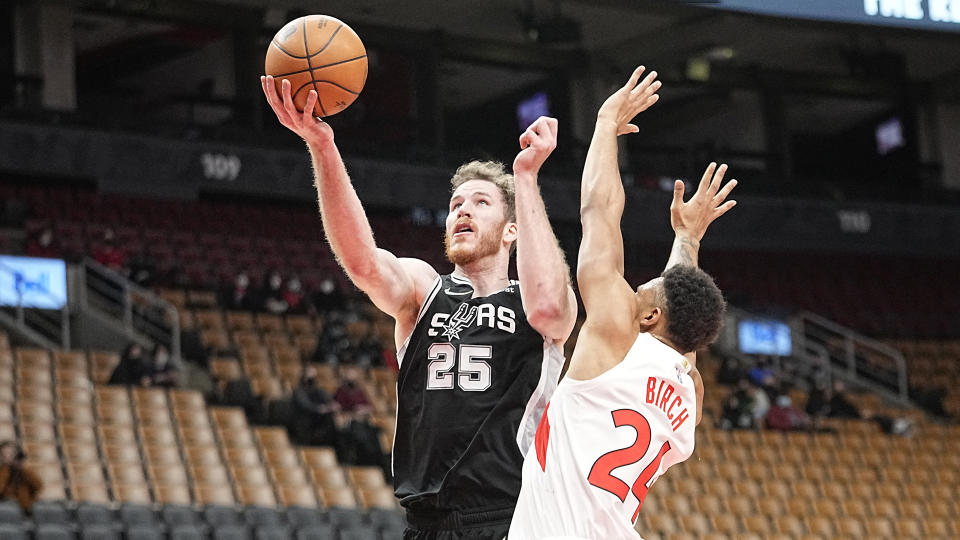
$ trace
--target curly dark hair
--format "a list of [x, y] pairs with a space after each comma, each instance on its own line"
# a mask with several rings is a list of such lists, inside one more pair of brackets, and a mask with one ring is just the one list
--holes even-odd
[[724, 318], [726, 303], [721, 292], [709, 275], [699, 268], [688, 265], [676, 265], [663, 272], [663, 290], [665, 298], [664, 302], [667, 320], [667, 331], [669, 338], [682, 354], [698, 350], [712, 343], [717, 337]]

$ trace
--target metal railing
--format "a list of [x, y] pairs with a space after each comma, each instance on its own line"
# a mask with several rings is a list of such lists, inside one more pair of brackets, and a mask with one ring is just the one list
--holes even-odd
[[132, 282], [122, 275], [90, 259], [85, 259], [79, 267], [81, 288], [80, 303], [83, 309], [95, 310], [113, 320], [131, 337], [140, 335], [168, 347], [172, 357], [179, 359], [181, 351], [179, 315], [176, 307], [148, 290]]
[[868, 387], [879, 394], [905, 405], [909, 405], [909, 392], [905, 358], [899, 351], [889, 346], [865, 336], [816, 314], [808, 312], [802, 312], [796, 316], [794, 324], [796, 330], [794, 340], [799, 353], [809, 357], [819, 357], [832, 367], [834, 374], [859, 385]]
[[[16, 301], [5, 300], [0, 306], [0, 317], [7, 324], [26, 334], [29, 338], [45, 346], [66, 349], [70, 349], [71, 338], [70, 329], [70, 316], [69, 303], [43, 290], [31, 290], [31, 295], [49, 300], [50, 305], [64, 304], [58, 309], [48, 309], [24, 306], [23, 293], [15, 286], [17, 296]], [[0, 263], [0, 273], [12, 283], [20, 282], [17, 270]]]

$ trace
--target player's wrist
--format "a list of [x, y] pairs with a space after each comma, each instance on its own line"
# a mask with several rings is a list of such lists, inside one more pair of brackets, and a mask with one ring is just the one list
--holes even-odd
[[619, 128], [619, 123], [616, 118], [604, 116], [598, 116], [596, 123], [596, 129], [599, 131], [612, 131], [616, 132]]

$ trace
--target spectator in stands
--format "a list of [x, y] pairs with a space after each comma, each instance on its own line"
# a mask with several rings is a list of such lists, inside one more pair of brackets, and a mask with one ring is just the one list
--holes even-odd
[[316, 367], [308, 364], [304, 370], [298, 385], [293, 391], [294, 417], [291, 423], [293, 437], [299, 444], [336, 446], [337, 440], [337, 431], [334, 414], [339, 409], [339, 405], [319, 386]]
[[744, 375], [739, 359], [733, 356], [727, 356], [722, 359], [721, 366], [718, 373], [717, 380], [718, 383], [728, 385], [735, 385]]
[[857, 419], [864, 418], [860, 410], [850, 401], [846, 395], [845, 384], [841, 381], [834, 381], [832, 393], [829, 399], [828, 416], [834, 418], [840, 418]]
[[749, 429], [754, 426], [753, 419], [753, 392], [750, 384], [747, 379], [740, 379], [737, 384], [737, 388], [724, 402], [720, 420], [718, 426], [722, 429]]
[[350, 340], [343, 319], [342, 314], [338, 312], [329, 312], [328, 317], [320, 333], [317, 347], [312, 356], [313, 363], [337, 364], [341, 363], [347, 356], [350, 346]]
[[245, 270], [241, 270], [235, 277], [232, 285], [224, 288], [221, 292], [221, 296], [220, 301], [222, 306], [229, 310], [242, 311], [255, 311], [259, 306], [254, 292], [250, 286], [250, 280], [249, 276]]
[[119, 273], [126, 275], [129, 271], [126, 267], [127, 261], [127, 255], [125, 251], [122, 247], [116, 245], [114, 230], [108, 228], [104, 232], [102, 243], [94, 251], [94, 258], [98, 263]]
[[358, 381], [360, 378], [359, 370], [355, 368], [341, 369], [341, 377], [342, 381], [334, 395], [334, 399], [339, 405], [342, 412], [352, 416], [358, 416], [362, 417], [372, 412], [372, 406], [369, 398], [365, 390], [359, 385]]
[[123, 352], [119, 363], [115, 368], [107, 384], [130, 385], [141, 385], [145, 386], [149, 385], [149, 365], [143, 351], [143, 347], [137, 343], [131, 342]]
[[61, 257], [61, 251], [58, 244], [55, 239], [53, 229], [49, 225], [42, 228], [36, 235], [29, 239], [26, 247], [25, 254], [31, 257], [56, 258]]
[[283, 292], [282, 298], [287, 305], [287, 309], [286, 313], [302, 315], [310, 312], [312, 307], [306, 300], [301, 281], [297, 276], [292, 276], [287, 282]]
[[765, 388], [754, 387], [750, 388], [750, 394], [752, 401], [750, 408], [754, 426], [762, 425], [764, 419], [768, 413], [771, 407], [771, 400]]
[[171, 357], [168, 348], [162, 344], [157, 344], [153, 352], [151, 360], [146, 371], [146, 376], [148, 380], [147, 386], [157, 386], [171, 388], [179, 385], [180, 370], [179, 367]]
[[748, 375], [751, 383], [757, 386], [763, 387], [768, 378], [775, 375], [772, 365], [772, 360], [768, 357], [758, 362], [754, 367], [749, 370]]
[[345, 301], [343, 295], [337, 286], [334, 280], [330, 278], [326, 278], [320, 282], [319, 289], [314, 295], [314, 304], [317, 310], [321, 313], [327, 313], [333, 311], [338, 311], [344, 309]]
[[955, 418], [946, 410], [945, 401], [947, 394], [947, 390], [942, 387], [919, 388], [910, 387], [910, 397], [917, 405], [938, 420], [950, 422]]
[[790, 396], [785, 394], [781, 394], [774, 399], [774, 404], [770, 409], [766, 417], [766, 424], [769, 429], [781, 431], [791, 431], [804, 430], [809, 427], [809, 420], [804, 413], [793, 405]]
[[284, 298], [283, 282], [283, 278], [279, 271], [273, 270], [268, 273], [264, 284], [263, 299], [261, 310], [273, 314], [282, 315], [288, 311], [289, 305]]
[[805, 412], [813, 419], [821, 418], [829, 415], [830, 409], [830, 392], [829, 388], [825, 382], [820, 382], [813, 387], [808, 394], [807, 404], [806, 402]]
[[6, 500], [15, 499], [24, 511], [29, 513], [33, 505], [42, 489], [42, 482], [38, 476], [28, 468], [24, 466], [25, 454], [18, 444], [14, 441], [6, 441], [0, 444], [0, 499]]

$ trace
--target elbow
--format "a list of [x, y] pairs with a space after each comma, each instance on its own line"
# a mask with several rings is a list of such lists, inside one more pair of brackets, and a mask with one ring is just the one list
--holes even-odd
[[561, 302], [546, 301], [541, 302], [527, 313], [527, 319], [529, 324], [534, 328], [538, 330], [549, 327], [564, 316], [564, 304]]
[[357, 257], [341, 259], [340, 263], [344, 270], [351, 279], [358, 284], [369, 282], [374, 279], [378, 274], [378, 268], [376, 262], [375, 257]]

